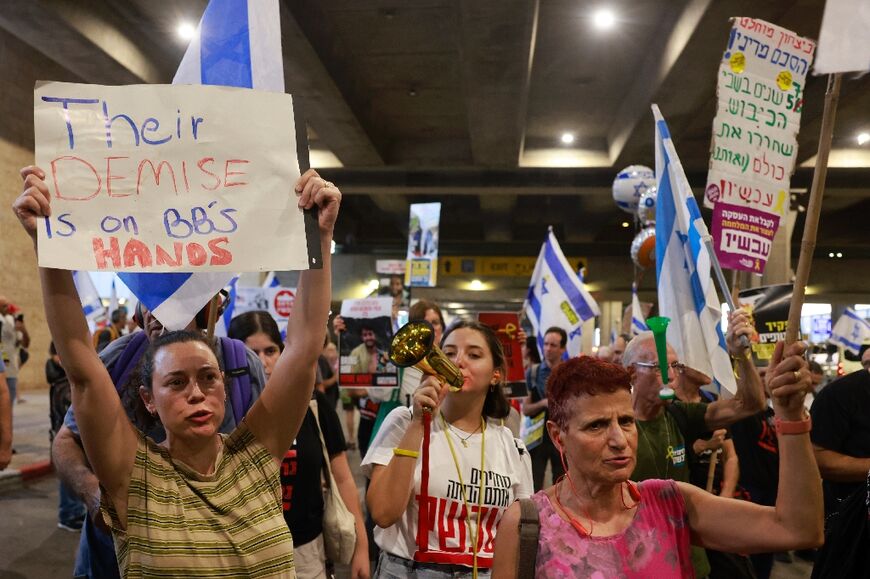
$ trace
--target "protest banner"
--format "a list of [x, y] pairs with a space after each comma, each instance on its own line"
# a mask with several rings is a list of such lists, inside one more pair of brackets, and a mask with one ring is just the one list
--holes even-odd
[[339, 374], [339, 386], [351, 388], [382, 387], [398, 387], [398, 369], [388, 360], [388, 349], [393, 334], [391, 317], [393, 300], [389, 297], [343, 300], [341, 308], [341, 315], [347, 329], [340, 333], [338, 346], [340, 355]]
[[36, 162], [47, 171], [46, 182], [52, 198], [52, 217], [44, 219], [38, 231], [40, 266], [101, 271], [172, 272], [306, 269], [310, 265], [307, 247], [320, 245], [307, 239], [304, 213], [296, 206], [292, 185], [298, 177], [292, 103], [290, 95], [226, 87], [177, 85], [136, 85], [115, 87], [52, 82], [38, 84], [34, 94]]
[[494, 330], [503, 348], [507, 373], [505, 377], [504, 392], [508, 398], [525, 398], [528, 394], [522, 357], [522, 344], [517, 336], [520, 327], [518, 314], [510, 312], [479, 312], [478, 321]]
[[409, 232], [409, 241], [407, 255], [407, 261], [408, 265], [405, 272], [405, 285], [412, 287], [433, 287], [437, 286], [438, 260], [438, 246], [441, 203], [425, 203], [421, 204], [411, 204], [410, 209]]
[[280, 286], [258, 287], [236, 286], [233, 305], [233, 317], [250, 311], [261, 310], [266, 311], [274, 318], [283, 333], [290, 317], [295, 299], [296, 289]]
[[788, 323], [789, 306], [792, 296], [793, 284], [779, 284], [740, 290], [738, 300], [739, 306], [744, 307], [749, 311], [755, 331], [750, 340], [753, 359], [756, 366], [767, 366], [772, 356], [777, 341], [785, 340]]
[[717, 96], [717, 112], [714, 119], [710, 164], [705, 192], [705, 205], [716, 209], [711, 226], [715, 250], [723, 267], [762, 273], [772, 246], [772, 241], [781, 220], [789, 210], [790, 178], [794, 171], [797, 155], [797, 135], [799, 130], [806, 75], [815, 53], [815, 42], [763, 21], [745, 17], [735, 19], [718, 73]]

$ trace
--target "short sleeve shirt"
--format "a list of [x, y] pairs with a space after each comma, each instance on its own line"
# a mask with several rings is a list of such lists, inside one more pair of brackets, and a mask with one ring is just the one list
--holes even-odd
[[[473, 562], [473, 542], [471, 538], [478, 528], [474, 517], [480, 503], [481, 531], [477, 561], [481, 568], [491, 568], [496, 528], [505, 510], [517, 499], [530, 497], [533, 487], [529, 455], [521, 441], [515, 440], [510, 430], [495, 420], [488, 420], [484, 436], [479, 432], [472, 434], [444, 428], [438, 414], [432, 420], [429, 463], [429, 507], [431, 515], [428, 537], [429, 550], [425, 562], [471, 566]], [[413, 559], [416, 549], [417, 523], [422, 461], [422, 454], [417, 458], [414, 474], [414, 487], [402, 516], [395, 524], [385, 529], [375, 527], [375, 541], [382, 550], [405, 559]], [[363, 472], [370, 477], [374, 465], [388, 465], [393, 458], [393, 449], [398, 446], [412, 419], [410, 408], [400, 407], [393, 410], [385, 419], [362, 463]], [[465, 501], [472, 508], [471, 528], [466, 517]], [[480, 470], [481, 453], [484, 453], [484, 471]], [[466, 438], [467, 447], [461, 444], [459, 436]], [[446, 440], [452, 436], [453, 452]]]

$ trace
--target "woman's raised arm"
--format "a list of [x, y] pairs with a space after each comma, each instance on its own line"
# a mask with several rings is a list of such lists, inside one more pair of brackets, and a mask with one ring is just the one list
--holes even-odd
[[[72, 388], [72, 400], [83, 444], [94, 471], [103, 486], [112, 498], [124, 521], [127, 489], [136, 451], [137, 441], [134, 428], [128, 419], [109, 375], [94, 349], [71, 271], [66, 270], [39, 268], [46, 319], [52, 337]], [[37, 248], [37, 220], [51, 214], [50, 193], [44, 181], [45, 173], [36, 166], [21, 169], [25, 189], [13, 204], [13, 210]]]
[[322, 349], [331, 299], [331, 243], [342, 194], [333, 184], [323, 179], [313, 170], [309, 170], [298, 180], [295, 191], [299, 197], [298, 206], [307, 210], [317, 205], [322, 261], [322, 269], [308, 269], [301, 273], [296, 297], [287, 328], [287, 345], [279, 358], [263, 392], [246, 417], [248, 426], [261, 443], [280, 461], [296, 436], [308, 407], [315, 381], [315, 366]]

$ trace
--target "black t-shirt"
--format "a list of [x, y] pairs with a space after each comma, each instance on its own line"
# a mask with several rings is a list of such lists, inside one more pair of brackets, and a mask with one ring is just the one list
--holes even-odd
[[755, 503], [770, 506], [774, 505], [777, 493], [779, 468], [778, 441], [775, 429], [773, 410], [769, 406], [767, 409], [737, 422], [731, 426], [731, 434], [740, 463], [740, 485], [749, 492], [750, 498]]
[[[870, 458], [870, 372], [863, 369], [833, 381], [819, 392], [811, 408], [812, 425], [811, 438], [814, 445], [855, 458]], [[832, 512], [839, 501], [849, 496], [852, 492], [865, 486], [865, 482], [846, 483], [823, 481], [826, 513]]]
[[[306, 414], [293, 445], [287, 452], [282, 462], [281, 477], [284, 516], [290, 529], [296, 546], [302, 545], [315, 539], [322, 531], [322, 522], [324, 506], [323, 501], [321, 478], [324, 466], [321, 445], [316, 422], [313, 414], [309, 408]], [[322, 430], [328, 454], [332, 456], [346, 450], [346, 445], [339, 419], [334, 407], [330, 406], [323, 394], [315, 391], [318, 408], [320, 429]]]

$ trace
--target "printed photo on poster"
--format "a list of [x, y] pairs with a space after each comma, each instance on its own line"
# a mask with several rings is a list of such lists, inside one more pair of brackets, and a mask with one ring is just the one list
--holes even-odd
[[339, 367], [339, 386], [350, 388], [383, 387], [398, 387], [398, 370], [388, 359], [389, 344], [393, 334], [391, 318], [393, 298], [385, 297], [342, 301], [341, 315], [346, 327], [345, 331], [340, 334], [339, 343], [340, 362]]
[[528, 392], [522, 360], [522, 345], [518, 336], [520, 327], [518, 314], [511, 312], [480, 312], [478, 316], [478, 321], [494, 330], [499, 339], [505, 354], [505, 361], [507, 368], [507, 373], [504, 386], [504, 394], [509, 398], [526, 398]]
[[437, 268], [440, 217], [441, 203], [424, 203], [410, 205], [409, 230], [409, 238], [407, 256], [408, 267], [405, 273], [405, 285], [413, 287], [434, 287], [437, 283]]
[[793, 289], [792, 284], [781, 284], [747, 289], [739, 291], [739, 304], [749, 309], [756, 332], [751, 339], [752, 356], [756, 366], [767, 366], [772, 356], [777, 341], [784, 340], [788, 321], [788, 315]]

